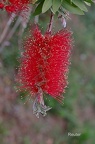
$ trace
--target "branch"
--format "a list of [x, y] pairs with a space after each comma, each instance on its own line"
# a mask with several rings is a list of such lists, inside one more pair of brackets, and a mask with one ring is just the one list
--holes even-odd
[[0, 40], [0, 44], [1, 44], [6, 36], [6, 35], [11, 24], [16, 16], [13, 12], [7, 23], [5, 28], [4, 29], [3, 33], [1, 35]]
[[52, 12], [51, 13], [49, 25], [47, 31], [47, 33], [51, 33], [52, 28], [53, 24], [53, 20], [54, 16]]

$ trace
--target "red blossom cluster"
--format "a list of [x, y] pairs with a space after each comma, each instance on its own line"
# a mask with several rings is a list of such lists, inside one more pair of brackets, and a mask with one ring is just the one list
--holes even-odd
[[40, 30], [39, 30], [37, 26], [36, 27], [34, 30], [31, 30], [31, 34], [30, 35], [24, 43], [24, 50], [23, 54], [21, 58], [21, 64], [18, 71], [18, 75], [17, 77], [18, 81], [22, 84], [20, 87], [20, 89], [24, 89], [28, 90], [32, 93], [35, 94], [38, 92], [39, 88], [41, 88], [43, 92], [48, 94], [52, 96], [54, 98], [61, 102], [62, 98], [63, 98], [61, 94], [65, 92], [65, 88], [67, 85], [67, 79], [68, 67], [70, 63], [69, 61], [71, 49], [72, 45], [71, 32], [65, 29], [66, 30], [62, 30], [53, 35], [49, 33], [44, 35], [42, 35]]
[[0, 9], [5, 9], [6, 11], [11, 13], [12, 12], [17, 12], [21, 11], [25, 9], [27, 9], [27, 5], [30, 4], [30, 0], [10, 0], [6, 2], [6, 0], [3, 0], [3, 2], [0, 2]]

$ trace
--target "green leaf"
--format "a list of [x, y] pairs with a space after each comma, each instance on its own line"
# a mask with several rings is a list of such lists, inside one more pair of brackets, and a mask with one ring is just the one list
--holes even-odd
[[84, 12], [76, 6], [72, 5], [68, 2], [64, 0], [62, 3], [63, 8], [67, 9], [69, 11], [74, 14], [83, 15], [84, 15]]
[[43, 1], [45, 0], [38, 0], [38, 2], [37, 0], [35, 4], [38, 4], [42, 2]]
[[42, 11], [42, 13], [45, 13], [52, 5], [52, 0], [45, 0], [43, 4]]
[[73, 3], [82, 10], [86, 12], [88, 11], [82, 0], [72, 0]]
[[91, 0], [84, 0], [84, 1], [86, 5], [91, 6], [91, 4], [94, 2]]
[[53, 3], [52, 8], [54, 13], [56, 13], [61, 5], [61, 0], [53, 0]]
[[91, 0], [83, 0], [89, 3], [93, 3], [93, 1]]
[[39, 15], [42, 11], [43, 2], [39, 3], [35, 10], [34, 14], [32, 15]]
[[89, 3], [85, 1], [84, 1], [87, 6], [91, 6], [91, 3]]

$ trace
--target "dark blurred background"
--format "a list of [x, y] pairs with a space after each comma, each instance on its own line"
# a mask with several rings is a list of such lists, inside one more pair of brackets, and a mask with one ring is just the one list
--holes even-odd
[[[32, 110], [32, 101], [27, 102], [24, 106], [24, 103], [27, 98], [25, 94], [16, 92], [15, 87], [15, 76], [14, 76], [17, 72], [17, 67], [19, 64], [17, 60], [19, 57], [22, 50], [21, 45], [22, 47], [22, 39], [26, 34], [29, 26], [34, 19], [30, 9], [30, 13], [26, 13], [26, 17], [30, 16], [30, 20], [29, 18], [23, 20], [22, 15], [17, 17], [13, 13], [11, 19], [9, 14], [3, 11], [0, 11], [0, 144], [95, 144], [95, 7], [94, 4], [84, 16], [80, 16], [70, 15], [71, 19], [67, 21], [67, 26], [70, 27], [73, 32], [74, 42], [74, 46], [72, 52], [70, 69], [68, 81], [69, 81], [69, 84], [64, 95], [64, 106], [61, 105], [49, 96], [45, 99], [45, 103], [53, 108], [49, 111], [47, 117], [41, 117], [38, 119], [33, 115]], [[43, 32], [46, 28], [49, 20], [49, 12], [47, 15], [43, 15], [39, 17], [39, 25], [41, 29], [43, 25]], [[61, 23], [55, 18], [55, 27], [52, 29], [61, 29], [62, 27]], [[80, 137], [74, 137], [68, 136], [68, 132], [73, 133], [81, 133]], [[36, 17], [34, 21], [38, 21], [38, 17]]]

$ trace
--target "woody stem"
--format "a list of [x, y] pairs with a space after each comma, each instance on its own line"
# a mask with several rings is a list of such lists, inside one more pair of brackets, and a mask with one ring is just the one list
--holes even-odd
[[38, 103], [42, 104], [43, 105], [44, 105], [43, 92], [41, 88], [39, 88], [37, 96]]
[[47, 33], [51, 33], [52, 28], [53, 24], [53, 20], [54, 16], [52, 12], [51, 13], [49, 25], [47, 31]]

